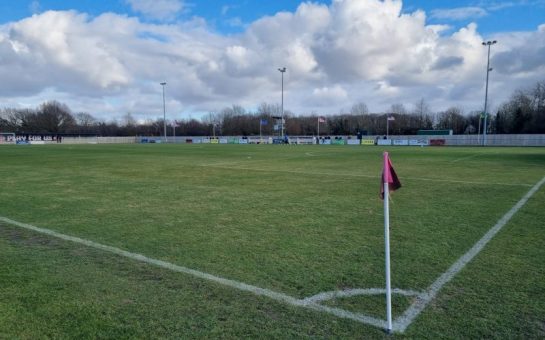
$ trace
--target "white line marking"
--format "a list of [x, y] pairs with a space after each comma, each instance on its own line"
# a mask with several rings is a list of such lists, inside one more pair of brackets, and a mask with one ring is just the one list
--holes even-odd
[[[252, 156], [257, 153], [248, 153], [238, 157], [244, 157], [243, 160], [237, 161], [225, 161], [221, 162], [209, 163], [195, 164], [195, 166], [204, 167], [213, 167], [218, 168], [233, 169], [226, 166], [233, 165], [239, 165], [254, 164], [264, 162], [269, 162], [271, 159], [252, 159]], [[274, 161], [282, 161], [294, 159], [298, 159], [302, 158], [301, 154], [296, 156], [282, 157], [274, 159]], [[237, 167], [235, 170], [239, 168]]]
[[405, 311], [403, 315], [395, 320], [394, 325], [395, 331], [403, 332], [427, 306], [437, 295], [441, 288], [447, 283], [467, 265], [486, 245], [510, 220], [527, 202], [540, 188], [545, 182], [545, 177], [544, 177], [530, 189], [527, 194], [518, 201], [491, 229], [468, 251], [462, 256], [444, 273], [430, 285], [424, 293], [417, 297], [416, 301]]
[[0, 217], [0, 221], [23, 228], [65, 240], [85, 245], [94, 248], [112, 253], [132, 259], [150, 264], [177, 272], [188, 274], [200, 278], [218, 283], [241, 290], [251, 292], [257, 295], [262, 295], [291, 304], [297, 305], [299, 300], [290, 296], [240, 282], [216, 276], [181, 266], [176, 265], [168, 262], [147, 257], [143, 255], [126, 251], [118, 248], [98, 243], [88, 240], [55, 232], [55, 231], [15, 221], [5, 217]]
[[238, 161], [230, 161], [226, 162], [209, 163], [199, 164], [196, 166], [205, 167], [218, 167], [228, 165], [233, 165], [242, 164], [242, 162]]
[[[0, 221], [12, 225], [61, 239], [85, 245], [94, 248], [174, 271], [186, 274], [260, 296], [264, 296], [291, 305], [327, 313], [343, 318], [349, 319], [384, 329], [386, 328], [386, 321], [360, 313], [356, 313], [341, 309], [318, 304], [318, 302], [330, 299], [332, 294], [337, 294], [332, 297], [345, 297], [364, 294], [371, 295], [384, 293], [384, 289], [374, 288], [321, 293], [304, 299], [298, 299], [285, 294], [233, 280], [224, 278], [167, 262], [147, 257], [143, 255], [126, 251], [115, 247], [104, 245], [88, 240], [63, 234], [47, 229], [19, 222], [0, 216]], [[422, 293], [398, 289], [393, 290], [398, 294], [409, 296], [416, 296], [416, 300], [404, 313], [401, 317], [396, 318], [393, 324], [393, 331], [403, 333], [407, 328], [435, 297], [443, 286], [464, 268], [502, 228], [526, 203], [545, 182], [544, 176], [525, 196], [502, 217], [468, 252], [461, 257], [426, 290]]]
[[461, 157], [451, 161], [453, 163], [458, 162], [464, 160], [470, 159], [478, 156], [481, 155], [485, 154], [487, 152], [479, 152], [481, 153], [470, 154], [472, 155]]
[[533, 186], [531, 184], [517, 183], [503, 183], [493, 182], [465, 181], [457, 180], [443, 179], [423, 178], [401, 177], [398, 178], [403, 179], [422, 181], [444, 182], [453, 183], [467, 184], [484, 185], [492, 185], [513, 186], [522, 186], [529, 187]]
[[[304, 301], [311, 303], [317, 303], [323, 301], [332, 300], [330, 299], [349, 297], [361, 295], [377, 295], [386, 294], [386, 290], [383, 288], [369, 288], [365, 289], [350, 289], [335, 291], [323, 292], [310, 297], [305, 298]], [[423, 293], [415, 291], [410, 290], [394, 289], [393, 288], [392, 293], [405, 296], [418, 296]]]
[[381, 328], [385, 328], [385, 321], [360, 313], [355, 313], [338, 308], [321, 305], [304, 299], [298, 299], [285, 294], [233, 280], [224, 278], [164, 261], [155, 259], [136, 253], [129, 252], [118, 248], [94, 242], [89, 240], [67, 235], [51, 230], [12, 220], [8, 218], [0, 216], [0, 221], [15, 226], [68, 241], [80, 244], [128, 258], [146, 263], [173, 271], [191, 275], [195, 277], [214, 282], [232, 288], [251, 293], [258, 296], [265, 296], [274, 300], [298, 307], [302, 307], [317, 311], [328, 313], [343, 318], [349, 319]]
[[[312, 172], [297, 170], [288, 170], [270, 169], [250, 167], [232, 167], [222, 166], [210, 165], [208, 166], [221, 169], [232, 170], [243, 170], [261, 172], [270, 172], [302, 174], [306, 175], [327, 176], [331, 176], [338, 177], [342, 176], [353, 177], [374, 178], [378, 179], [381, 177], [377, 175], [353, 174], [347, 173]], [[471, 181], [467, 181], [444, 179], [423, 178], [405, 177], [400, 177], [400, 179], [411, 180], [420, 181], [418, 180], [425, 181], [441, 182], [452, 183], [467, 184], [484, 185], [491, 185], [514, 186], [520, 186], [531, 187], [531, 184], [517, 183], [499, 183], [487, 182]]]

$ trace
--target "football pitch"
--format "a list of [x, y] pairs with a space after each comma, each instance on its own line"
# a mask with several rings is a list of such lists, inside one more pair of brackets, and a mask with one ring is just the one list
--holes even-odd
[[387, 149], [403, 187], [390, 196], [390, 237], [393, 298], [394, 337], [420, 338], [545, 337], [545, 148], [482, 148], [244, 145], [142, 145], [70, 145], [0, 146], [0, 338], [134, 338], [257, 337], [383, 338], [385, 321], [383, 202], [379, 199], [382, 152]]

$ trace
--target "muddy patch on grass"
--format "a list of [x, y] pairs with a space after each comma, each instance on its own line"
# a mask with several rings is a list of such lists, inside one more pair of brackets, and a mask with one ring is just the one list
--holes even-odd
[[61, 247], [61, 241], [53, 238], [19, 229], [15, 228], [10, 228], [0, 224], [0, 236], [8, 241], [13, 244], [27, 246], [38, 246], [57, 247]]

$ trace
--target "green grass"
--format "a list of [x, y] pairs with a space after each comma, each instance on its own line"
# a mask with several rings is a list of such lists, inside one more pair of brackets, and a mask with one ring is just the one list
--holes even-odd
[[[0, 146], [0, 216], [98, 242], [220, 276], [302, 298], [323, 292], [349, 288], [378, 288], [384, 286], [382, 201], [378, 200], [381, 147], [227, 145], [56, 145], [48, 146]], [[145, 337], [383, 337], [382, 330], [326, 314], [301, 309], [190, 277], [23, 230], [5, 224], [0, 229], [0, 337], [101, 337], [122, 338]], [[390, 149], [392, 160], [404, 187], [392, 195], [391, 212], [392, 287], [423, 291], [512, 207], [545, 173], [545, 148], [423, 148], [402, 147]], [[544, 271], [544, 191], [543, 187], [471, 264], [460, 273], [400, 337], [545, 337]], [[360, 296], [330, 301], [326, 304], [384, 319], [384, 302], [381, 296]], [[402, 314], [412, 298], [394, 296], [394, 315]]]

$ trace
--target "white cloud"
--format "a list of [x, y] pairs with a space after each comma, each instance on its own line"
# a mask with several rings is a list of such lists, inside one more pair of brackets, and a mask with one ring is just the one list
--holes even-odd
[[223, 16], [227, 15], [228, 12], [238, 7], [237, 5], [223, 5], [221, 9], [221, 15]]
[[337, 84], [332, 87], [315, 88], [312, 93], [313, 98], [312, 99], [315, 104], [321, 105], [328, 106], [332, 104], [341, 104], [345, 102], [348, 97], [347, 91], [340, 85]]
[[[115, 41], [104, 39], [104, 34], [110, 30], [109, 26], [101, 24], [100, 18], [91, 23], [87, 21], [87, 16], [73, 12], [58, 12], [50, 11], [23, 20], [12, 25], [8, 37], [12, 50], [5, 53], [14, 57], [5, 65], [21, 69], [23, 77], [19, 82], [27, 82], [29, 87], [40, 86], [67, 89], [81, 87], [91, 84], [100, 88], [126, 85], [130, 77], [129, 73], [116, 54], [118, 46]], [[12, 73], [13, 69], [5, 68], [1, 72], [5, 72], [7, 76], [17, 78], [17, 74]]]
[[488, 0], [481, 0], [476, 4], [480, 7], [485, 8], [489, 11], [496, 11], [514, 7], [535, 6], [543, 6], [545, 3], [543, 0], [520, 0], [510, 1]]
[[[161, 81], [166, 81], [167, 118], [195, 117], [235, 104], [251, 109], [263, 102], [278, 103], [281, 97], [280, 74], [276, 69], [284, 66], [285, 108], [296, 113], [332, 113], [351, 108], [352, 103], [365, 102], [372, 112], [382, 112], [395, 103], [403, 103], [409, 107], [422, 97], [437, 111], [454, 105], [473, 110], [483, 106], [486, 53], [477, 25], [471, 24], [455, 32], [445, 31], [446, 25], [426, 26], [426, 13], [419, 11], [403, 14], [400, 1], [356, 0], [336, 0], [329, 6], [310, 3], [302, 3], [295, 12], [283, 12], [251, 22], [242, 34], [225, 36], [214, 32], [199, 18], [167, 25], [145, 23], [136, 18], [109, 13], [93, 17], [77, 12], [47, 12], [0, 27], [0, 101], [6, 105], [38, 105], [42, 101], [54, 99], [67, 103], [75, 112], [87, 111], [104, 119], [120, 117], [130, 111], [137, 119], [162, 117]], [[545, 80], [545, 25], [535, 31], [503, 33], [487, 37], [498, 41], [491, 51], [490, 100], [497, 105], [508, 98], [515, 89]]]
[[431, 11], [430, 17], [437, 19], [441, 19], [452, 20], [457, 21], [462, 20], [479, 18], [488, 15], [487, 11], [485, 9], [478, 7], [458, 7], [460, 8], [444, 9], [436, 9]]
[[184, 2], [180, 0], [125, 0], [131, 7], [133, 11], [141, 13], [144, 15], [154, 19], [163, 20], [171, 20], [175, 18], [177, 14], [183, 10], [184, 6]]
[[234, 27], [244, 27], [245, 25], [240, 17], [234, 17], [227, 19], [226, 22], [229, 26]]
[[31, 2], [29, 6], [29, 9], [32, 14], [36, 14], [40, 12], [41, 10], [41, 6], [39, 1], [35, 0]]

